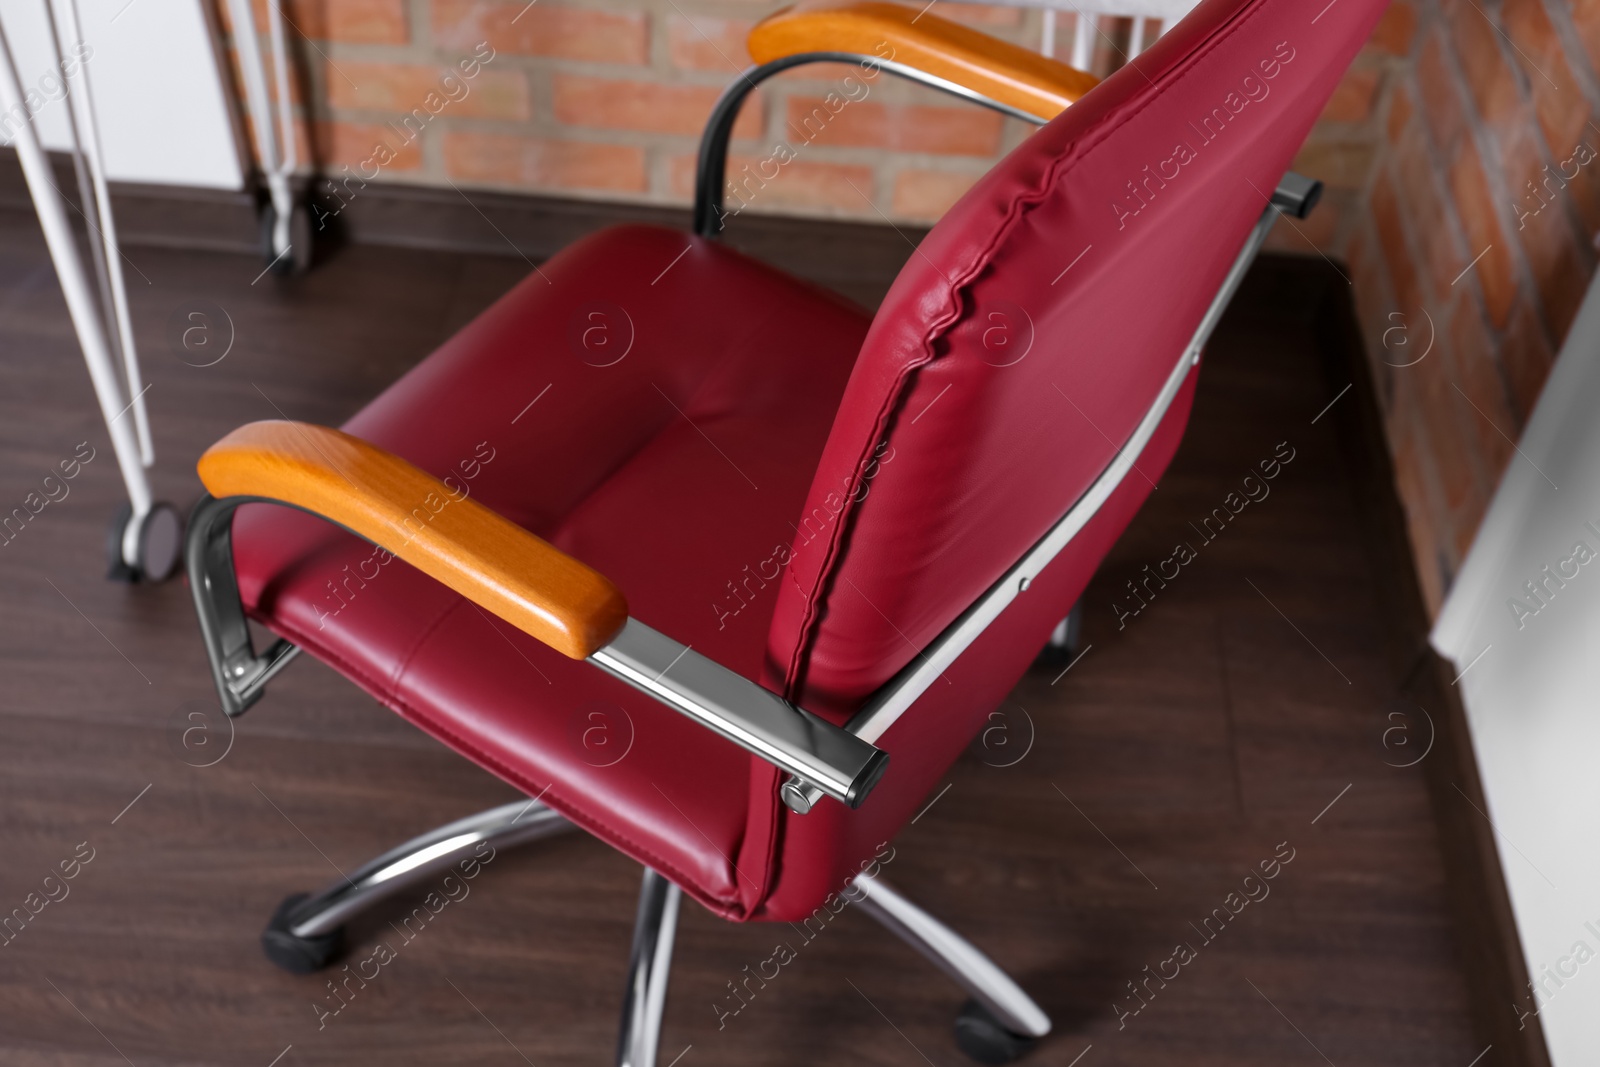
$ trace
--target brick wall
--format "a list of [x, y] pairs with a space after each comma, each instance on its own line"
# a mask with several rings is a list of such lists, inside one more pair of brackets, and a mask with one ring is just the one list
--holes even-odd
[[[1600, 148], [1600, 131], [1589, 120], [1600, 95], [1600, 0], [1395, 0], [1326, 110], [1295, 166], [1329, 185], [1324, 205], [1305, 223], [1278, 226], [1270, 247], [1335, 261], [1352, 280], [1376, 375], [1422, 583], [1436, 609], [1464, 553], [1592, 272], [1600, 220], [1600, 163], [1566, 163], [1572, 178], [1551, 177], [1581, 144]], [[689, 202], [697, 135], [717, 94], [748, 61], [742, 43], [750, 25], [783, 0], [304, 0], [286, 0], [300, 68], [296, 91], [302, 154], [336, 179], [356, 172], [368, 179], [683, 205]], [[748, 202], [749, 211], [919, 222], [935, 219], [1029, 128], [903, 82], [842, 80], [857, 71], [818, 67], [777, 78], [747, 104], [732, 146], [731, 178], [787, 140], [799, 154]], [[1039, 11], [941, 1], [937, 12], [1032, 48], [1041, 42]], [[1061, 18], [1056, 55], [1070, 54], [1073, 19]], [[1116, 64], [1115, 49], [1099, 43], [1097, 74]]]
[[1386, 62], [1374, 110], [1382, 127], [1361, 199], [1368, 206], [1336, 247], [1351, 276], [1388, 423], [1387, 428], [1422, 584], [1434, 609], [1449, 587], [1528, 416], [1595, 268], [1595, 236], [1600, 230], [1600, 131], [1592, 121], [1600, 96], [1600, 0], [1418, 0], [1411, 41]]
[[[743, 40], [756, 20], [781, 5], [773, 0], [439, 0], [287, 0], [301, 82], [296, 88], [302, 154], [336, 177], [347, 167], [389, 180], [674, 204], [690, 200], [697, 137], [718, 94], [749, 62]], [[817, 67], [778, 78], [748, 103], [735, 132], [729, 175], [769, 154], [774, 141], [803, 142], [796, 159], [748, 205], [752, 211], [903, 220], [934, 218], [1027, 131], [1025, 125], [880, 76], [865, 83], [851, 67]], [[1038, 12], [945, 2], [940, 12], [1036, 47], [1041, 33]], [[467, 60], [490, 55], [473, 76], [441, 87], [441, 75]], [[418, 107], [428, 112], [428, 122], [397, 126]], [[838, 111], [826, 107], [830, 91], [849, 101]], [[265, 31], [265, 0], [256, 0], [258, 25]]]

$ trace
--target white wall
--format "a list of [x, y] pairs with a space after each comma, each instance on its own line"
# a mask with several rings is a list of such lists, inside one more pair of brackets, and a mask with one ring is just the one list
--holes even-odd
[[1457, 664], [1462, 692], [1506, 879], [1530, 975], [1542, 989], [1523, 992], [1517, 1011], [1538, 1011], [1556, 1067], [1587, 1067], [1600, 1062], [1600, 285], [1588, 295], [1431, 638], [1436, 648]]
[[[75, 0], [85, 41], [92, 50], [80, 73], [68, 82], [75, 92], [86, 74], [93, 92], [107, 174], [111, 180], [241, 189], [244, 176], [233, 113], [203, 0]], [[35, 90], [44, 102], [33, 120], [47, 149], [64, 149], [68, 143], [65, 102], [51, 98], [51, 72], [58, 73], [45, 14], [45, 0], [0, 0], [0, 16], [24, 91]], [[74, 0], [55, 0], [58, 11]], [[63, 40], [62, 49], [70, 51], [73, 43]]]

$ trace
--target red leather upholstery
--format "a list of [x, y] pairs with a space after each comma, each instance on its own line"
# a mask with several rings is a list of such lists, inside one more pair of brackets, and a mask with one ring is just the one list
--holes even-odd
[[[1383, 0], [1343, 0], [1322, 10], [1298, 0], [1208, 0], [1152, 48], [1010, 154], [944, 218], [910, 261], [875, 320], [721, 247], [658, 229], [610, 229], [561, 253], [345, 426], [436, 474], [454, 474], [486, 503], [606, 573], [622, 587], [637, 618], [841, 723], [1004, 571], [1082, 493], [1137, 424], [1185, 346], [1256, 216], [1385, 4]], [[1183, 431], [1193, 376], [1138, 464], [1091, 525], [881, 741], [893, 760], [875, 794], [855, 813], [829, 800], [796, 817], [777, 801], [778, 772], [587, 665], [563, 659], [342, 532], [285, 509], [245, 508], [235, 523], [236, 563], [248, 609], [442, 740], [672, 878], [713, 910], [734, 918], [795, 919], [811, 911], [904, 823], [1022, 672], [1164, 469]], [[325, 587], [333, 578], [350, 587], [338, 615]], [[632, 747], [602, 768], [623, 741], [632, 722]]]
[[[757, 678], [776, 590], [758, 576], [787, 541], [869, 319], [851, 305], [711, 243], [659, 228], [621, 227], [595, 234], [552, 259], [347, 423], [344, 428], [466, 488], [470, 495], [606, 573], [626, 592], [632, 615], [750, 677]], [[246, 609], [439, 739], [679, 883], [715, 911], [738, 916], [760, 873], [742, 877], [732, 867], [746, 824], [750, 756], [590, 665], [551, 651], [398, 560], [311, 516], [279, 507], [247, 504], [234, 523], [235, 564]]]

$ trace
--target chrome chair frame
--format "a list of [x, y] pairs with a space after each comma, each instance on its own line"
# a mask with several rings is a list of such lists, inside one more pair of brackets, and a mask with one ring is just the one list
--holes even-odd
[[[843, 728], [820, 719], [634, 619], [591, 662], [790, 773], [781, 791], [788, 807], [803, 815], [826, 794], [857, 807], [884, 771], [888, 756], [872, 745], [1071, 541], [1130, 472], [1200, 355], [1279, 213], [1305, 218], [1321, 194], [1321, 183], [1290, 173], [1280, 182], [1160, 393], [1116, 458], [1055, 525]], [[440, 827], [386, 852], [317, 895], [287, 899], [262, 935], [269, 957], [291, 969], [313, 970], [332, 959], [343, 924], [358, 913], [464, 859], [477, 847], [511, 848], [576, 828], [537, 799], [507, 804]], [[202, 632], [223, 711], [237, 717], [259, 699], [267, 682], [300, 651], [284, 638], [255, 653], [233, 570], [230, 527], [234, 510], [254, 497], [206, 498], [197, 505], [188, 531], [187, 564]], [[1021, 1048], [1050, 1032], [1050, 1018], [1020, 987], [978, 949], [876, 877], [862, 874], [845, 891], [863, 910], [934, 963], [966, 991], [987, 1019]], [[655, 1067], [682, 891], [648, 866], [643, 874], [617, 1053], [619, 1067]], [[870, 55], [817, 51], [754, 67], [726, 90], [715, 106], [701, 142], [694, 214], [695, 233], [714, 239], [722, 228], [721, 198], [730, 133], [743, 102], [760, 81], [806, 63], [843, 62], [881, 69], [1035, 124], [1045, 121], [921, 71]], [[285, 962], [284, 947], [299, 951], [304, 968]]]

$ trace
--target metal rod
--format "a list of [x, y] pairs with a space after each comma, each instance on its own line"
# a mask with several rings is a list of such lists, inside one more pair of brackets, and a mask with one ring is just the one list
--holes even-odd
[[703, 132], [699, 150], [695, 188], [694, 231], [700, 237], [715, 237], [722, 229], [725, 216], [722, 207], [728, 147], [732, 128], [744, 100], [760, 83], [781, 72], [806, 64], [825, 62], [853, 64], [885, 71], [1036, 125], [1043, 125], [1046, 120], [1022, 110], [994, 100], [965, 87], [903, 64], [859, 53], [823, 51], [789, 56], [746, 70], [719, 98]]
[[649, 867], [643, 874], [619, 1035], [617, 1058], [618, 1067], [656, 1067], [659, 1042], [669, 978], [681, 893], [679, 887]]
[[281, 7], [281, 0], [269, 0], [269, 35], [273, 56], [277, 94], [277, 115], [280, 127], [280, 158], [274, 167], [265, 172], [274, 209], [273, 254], [278, 255], [290, 248], [292, 240], [291, 224], [293, 212], [293, 199], [289, 179], [298, 161], [290, 93], [290, 64], [285, 31], [286, 18]]
[[492, 849], [515, 847], [575, 829], [564, 817], [532, 798], [506, 804], [453, 822], [412, 839], [369, 862], [346, 879], [334, 883], [300, 904], [287, 918], [288, 929], [295, 937], [310, 938], [327, 934], [374, 905], [449, 868], [470, 855], [481, 855], [480, 846], [487, 844]]
[[1050, 1018], [1017, 983], [972, 944], [883, 882], [863, 872], [855, 877], [852, 884], [864, 892], [857, 904], [866, 912], [941, 969], [1010, 1031], [1039, 1039], [1049, 1033], [1052, 1025]]
[[28, 116], [17, 128], [14, 143], [80, 345], [134, 513], [141, 516], [150, 510], [152, 497], [134, 431], [120, 419], [126, 410], [117, 371], [65, 210], [23, 96], [4, 29], [0, 25], [0, 112]]
[[[100, 300], [101, 320], [114, 358], [122, 358], [118, 337], [110, 330], [110, 324], [116, 321], [116, 313], [112, 301], [110, 276], [106, 260], [105, 241], [92, 239], [88, 243]], [[69, 100], [64, 110], [68, 131], [68, 151], [72, 161], [79, 199], [85, 212], [97, 202], [85, 157], [75, 108]], [[55, 4], [46, 2], [45, 9], [54, 57], [59, 64], [63, 61], [65, 54], [62, 45]], [[63, 84], [67, 92], [72, 92], [70, 82], [64, 75]]]
[[[103, 245], [102, 257], [109, 277], [111, 302], [128, 395], [143, 464], [148, 468], [155, 460], [140, 368], [131, 320], [117, 232], [105, 170], [103, 153], [94, 104], [90, 64], [80, 65], [81, 84], [78, 92], [68, 92], [68, 109], [75, 114], [75, 125], [83, 134], [82, 146], [93, 190], [98, 227], [91, 224], [91, 236]], [[61, 6], [69, 40], [83, 41], [76, 0], [66, 0]], [[125, 558], [132, 563], [135, 543], [125, 547]], [[129, 523], [129, 538], [136, 538], [138, 523]], [[144, 516], [136, 510], [135, 521]]]
[[250, 0], [227, 0], [249, 113], [260, 164], [265, 176], [270, 176], [280, 169], [280, 157], [270, 95]]
[[1070, 65], [1079, 70], [1090, 72], [1093, 62], [1094, 40], [1097, 33], [1097, 15], [1080, 10], [1076, 19], [1072, 54]]

